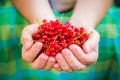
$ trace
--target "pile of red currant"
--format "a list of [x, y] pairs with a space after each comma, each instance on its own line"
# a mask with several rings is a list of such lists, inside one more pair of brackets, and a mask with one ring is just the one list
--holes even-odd
[[64, 23], [66, 24], [59, 22], [61, 21], [55, 20], [57, 21], [52, 21], [52, 20], [48, 22], [49, 21], [44, 20], [43, 19], [42, 24], [40, 24], [37, 32], [33, 33], [32, 37], [34, 41], [34, 43], [37, 42], [42, 42], [43, 44], [43, 45], [42, 49], [40, 53], [45, 53], [46, 55], [55, 57], [56, 54], [61, 52], [62, 49], [67, 48], [68, 48], [68, 46], [72, 44], [76, 44], [81, 47], [84, 42], [88, 39], [89, 35], [89, 33], [88, 35], [83, 27], [77, 28], [76, 28], [73, 26], [68, 22]]

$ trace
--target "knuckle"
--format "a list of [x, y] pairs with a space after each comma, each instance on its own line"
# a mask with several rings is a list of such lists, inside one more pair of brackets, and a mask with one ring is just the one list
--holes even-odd
[[44, 68], [44, 70], [48, 71], [52, 68]]
[[91, 60], [90, 63], [95, 63], [96, 61], [95, 60]]
[[71, 68], [75, 71], [80, 71], [82, 70], [87, 66], [80, 63], [78, 63], [76, 64], [71, 65]]
[[40, 52], [41, 48], [41, 46], [35, 45], [33, 46], [31, 51], [33, 52], [31, 53], [36, 53]]
[[76, 71], [80, 71], [84, 69], [85, 69], [86, 66], [84, 65], [80, 65], [76, 67], [75, 70]]
[[32, 49], [34, 48], [32, 48], [31, 52], [34, 53], [38, 52], [40, 50], [37, 48]]
[[64, 68], [63, 70], [67, 72], [72, 72], [72, 69], [70, 68]]
[[95, 64], [97, 62], [95, 60], [91, 60], [90, 63], [91, 64]]
[[96, 61], [94, 59], [91, 59], [87, 60], [83, 63], [88, 64], [91, 65], [89, 64], [94, 64]]
[[35, 48], [36, 50], [40, 50], [41, 46], [39, 45], [35, 45]]
[[68, 63], [74, 66], [75, 66], [76, 63], [75, 63], [74, 59], [69, 59], [69, 62]]
[[78, 70], [82, 70], [82, 67], [78, 65], [74, 65], [72, 66], [73, 70], [78, 71]]
[[31, 64], [32, 60], [32, 59], [25, 55], [22, 55], [22, 59], [27, 62], [30, 62]]
[[39, 52], [33, 51], [29, 52], [32, 53], [27, 56], [29, 59], [33, 59], [37, 57], [39, 54]]
[[95, 59], [96, 58], [92, 59], [94, 58], [90, 59], [89, 58], [89, 63], [92, 64], [94, 64], [96, 62], [97, 58]]
[[67, 69], [66, 72], [72, 72], [72, 70], [71, 69]]
[[36, 52], [32, 53], [33, 54], [30, 56], [28, 57], [33, 58], [37, 56], [37, 54], [35, 53]]
[[37, 70], [41, 69], [41, 67], [34, 64], [31, 64], [32, 68], [36, 69]]
[[50, 63], [54, 63], [55, 61], [55, 59], [53, 58], [51, 58], [49, 59]]
[[80, 71], [86, 68], [82, 66], [78, 68], [78, 71]]
[[40, 56], [41, 60], [45, 61], [48, 60], [48, 56], [42, 56], [44, 57]]

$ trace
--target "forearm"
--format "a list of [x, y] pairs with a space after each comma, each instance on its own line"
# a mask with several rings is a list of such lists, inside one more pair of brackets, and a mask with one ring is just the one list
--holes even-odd
[[55, 20], [54, 14], [53, 14], [50, 6], [48, 0], [12, 0], [14, 4], [16, 7], [25, 18], [31, 23], [35, 23], [36, 20], [42, 21], [43, 19], [50, 20]]
[[78, 0], [75, 7], [73, 14], [70, 19], [70, 22], [74, 25], [78, 27], [81, 25], [87, 26], [91, 26], [91, 27], [95, 28], [96, 25], [102, 20], [109, 8], [112, 2], [112, 0]]

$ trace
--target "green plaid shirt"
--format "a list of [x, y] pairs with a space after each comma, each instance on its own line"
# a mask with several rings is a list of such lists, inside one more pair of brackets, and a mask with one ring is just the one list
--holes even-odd
[[[69, 73], [63, 72], [58, 72], [53, 69], [51, 71], [37, 70], [32, 69], [29, 64], [21, 59], [21, 51], [20, 40], [21, 32], [24, 27], [29, 24], [22, 16], [17, 10], [14, 6], [13, 7], [10, 0], [8, 0], [6, 3], [2, 4], [0, 2], [0, 80], [120, 80], [120, 8], [114, 7], [116, 6], [111, 6], [106, 16], [105, 17], [97, 27], [96, 30], [100, 33], [101, 37], [99, 47], [99, 57], [97, 63], [93, 65], [88, 67], [84, 70], [82, 71]], [[63, 15], [53, 10], [54, 13], [58, 19]], [[70, 17], [72, 13], [73, 12], [65, 13], [63, 17]]]

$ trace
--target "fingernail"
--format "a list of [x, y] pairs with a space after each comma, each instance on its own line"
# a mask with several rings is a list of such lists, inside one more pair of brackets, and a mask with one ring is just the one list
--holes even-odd
[[32, 43], [32, 42], [29, 41], [25, 43], [25, 48], [28, 49], [31, 47]]

